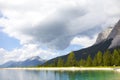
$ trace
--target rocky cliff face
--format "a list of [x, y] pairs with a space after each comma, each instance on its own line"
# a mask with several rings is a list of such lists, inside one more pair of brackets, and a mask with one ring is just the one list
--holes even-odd
[[99, 33], [96, 41], [95, 44], [98, 44], [103, 41], [107, 39], [113, 28], [114, 27], [109, 27], [103, 31], [100, 33]]
[[104, 41], [107, 40], [112, 39], [112, 42], [110, 46], [109, 45], [109, 49], [112, 48], [120, 46], [120, 19], [117, 24], [113, 27], [108, 27], [107, 29], [100, 33], [99, 34], [95, 44], [99, 44], [99, 43]]
[[109, 48], [113, 48], [119, 46], [120, 46], [120, 19], [119, 21], [115, 26], [109, 35], [107, 39], [113, 39], [111, 45], [110, 44]]
[[108, 27], [107, 29], [100, 33], [99, 34], [95, 44], [99, 44], [99, 43], [104, 41], [107, 40], [112, 39], [112, 42], [110, 46], [109, 45], [109, 49], [112, 48], [114, 48], [120, 46], [120, 19], [117, 24], [113, 27]]

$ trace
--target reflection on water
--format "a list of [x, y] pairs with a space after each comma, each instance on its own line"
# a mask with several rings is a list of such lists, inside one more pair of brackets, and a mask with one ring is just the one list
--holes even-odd
[[120, 73], [115, 72], [111, 71], [79, 71], [75, 72], [65, 71], [45, 71], [29, 70], [0, 70], [0, 80], [120, 80]]

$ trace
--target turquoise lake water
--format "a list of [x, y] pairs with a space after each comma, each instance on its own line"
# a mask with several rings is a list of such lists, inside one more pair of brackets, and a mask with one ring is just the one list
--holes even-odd
[[30, 70], [0, 70], [0, 80], [120, 80], [120, 73], [112, 71], [74, 71], [76, 72], [70, 71], [46, 71]]

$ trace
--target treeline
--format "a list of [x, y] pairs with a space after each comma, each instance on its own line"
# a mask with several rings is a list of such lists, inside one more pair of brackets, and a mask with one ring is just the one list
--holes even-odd
[[54, 61], [54, 62], [50, 64], [46, 64], [45, 66], [50, 67], [69, 67], [73, 66], [78, 67], [83, 66], [83, 67], [98, 66], [120, 66], [120, 49], [116, 49], [111, 53], [108, 49], [107, 51], [103, 53], [100, 51], [98, 51], [98, 52], [92, 59], [90, 54], [87, 58], [88, 59], [82, 59], [79, 61], [76, 60], [75, 55], [72, 51], [68, 56], [67, 60], [65, 61], [61, 58], [60, 58], [56, 61]]

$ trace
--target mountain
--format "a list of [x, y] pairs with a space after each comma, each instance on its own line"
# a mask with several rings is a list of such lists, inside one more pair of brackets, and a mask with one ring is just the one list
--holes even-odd
[[[113, 27], [114, 28], [110, 27], [99, 34], [97, 39], [94, 45], [91, 46], [87, 48], [82, 49], [77, 51], [73, 51], [73, 52], [75, 55], [76, 60], [85, 59], [87, 59], [88, 55], [92, 55], [91, 56], [93, 59], [94, 57], [98, 52], [99, 51], [100, 51], [104, 54], [105, 51], [108, 50], [113, 51], [115, 49], [120, 48], [120, 21]], [[59, 58], [63, 59], [66, 63], [66, 59], [67, 60], [69, 54], [63, 56], [57, 57], [46, 62], [44, 65], [53, 63], [54, 61], [58, 61]]]
[[112, 48], [120, 46], [120, 19], [119, 21], [115, 26], [108, 37], [108, 39], [113, 39], [112, 42], [112, 44], [108, 47], [111, 48]]
[[113, 29], [113, 27], [109, 27], [103, 31], [100, 33], [99, 33], [96, 41], [95, 44], [97, 44], [107, 39], [107, 38]]
[[1, 65], [0, 66], [1, 67], [27, 67], [40, 65], [44, 63], [46, 61], [42, 59], [38, 56], [33, 56], [35, 57], [32, 57], [23, 61], [15, 62], [17, 61], [10, 61], [5, 63]]

